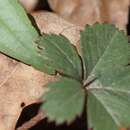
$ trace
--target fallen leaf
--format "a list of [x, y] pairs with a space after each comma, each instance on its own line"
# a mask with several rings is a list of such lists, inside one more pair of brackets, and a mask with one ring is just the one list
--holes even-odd
[[92, 24], [96, 22], [105, 22], [114, 24], [121, 29], [122, 29], [126, 30], [126, 26], [128, 22], [128, 13], [130, 1], [128, 0], [107, 0], [67, 0], [63, 1], [57, 0], [48, 0], [49, 3], [52, 9], [58, 14], [62, 17], [75, 24], [83, 26], [87, 24]]
[[46, 90], [45, 86], [44, 88], [43, 86], [49, 82], [50, 80], [54, 80], [54, 78], [45, 74], [35, 70], [31, 67], [13, 60], [1, 54], [0, 55], [0, 99], [0, 129], [3, 130], [14, 130], [16, 123], [20, 114], [22, 110], [21, 104], [24, 103], [26, 106], [30, 104], [35, 103]]

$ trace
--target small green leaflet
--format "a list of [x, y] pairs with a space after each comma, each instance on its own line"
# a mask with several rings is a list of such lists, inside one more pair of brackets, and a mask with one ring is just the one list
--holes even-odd
[[[110, 41], [115, 40], [112, 38], [114, 38], [113, 36], [117, 30], [112, 26], [110, 24], [109, 26], [103, 25], [94, 25], [93, 27], [89, 26], [86, 27], [85, 31], [81, 32], [81, 44], [82, 56], [84, 63], [84, 76], [85, 78], [90, 75], [91, 72], [101, 57], [104, 53], [107, 47], [108, 46], [109, 46]], [[116, 47], [115, 49], [117, 49]]]
[[24, 10], [20, 5], [18, 2], [18, 0], [0, 0], [0, 52], [1, 52], [10, 56], [25, 63], [29, 65], [31, 65], [41, 71], [48, 72], [46, 73], [52, 74], [55, 72], [45, 64], [44, 63], [44, 62], [39, 56], [36, 50], [36, 44], [35, 42], [39, 35], [32, 25], [27, 16]]
[[45, 101], [46, 101], [42, 107], [42, 108], [46, 113], [47, 111], [47, 115], [49, 118], [49, 120], [56, 120], [56, 122], [57, 124], [62, 123], [65, 121], [69, 123], [74, 120], [76, 116], [78, 116], [82, 113], [84, 104], [85, 95], [85, 91], [81, 88], [81, 84], [78, 81], [71, 79], [63, 77], [64, 78], [60, 78], [60, 80], [55, 82], [49, 83], [48, 86], [49, 92], [43, 97]]
[[119, 30], [110, 25], [105, 25], [95, 24], [97, 25], [87, 27], [84, 32], [81, 33], [81, 48], [85, 67], [84, 68], [86, 73], [85, 77], [87, 77], [84, 82], [84, 84], [85, 84], [93, 80], [94, 81], [88, 85], [90, 86], [86, 86], [87, 91], [88, 95], [88, 105], [87, 103], [88, 109], [87, 107], [88, 123], [89, 127], [94, 129], [95, 130], [119, 130], [119, 128], [128, 128], [130, 125], [130, 110], [129, 112], [130, 104], [130, 68], [128, 64], [130, 60], [130, 46], [128, 42], [128, 39], [124, 36], [123, 32], [117, 31]]
[[79, 56], [77, 52], [75, 47], [70, 43], [68, 39], [62, 36], [59, 36], [51, 34], [52, 35], [49, 35], [42, 37], [37, 41], [38, 45], [38, 50], [40, 54], [42, 59], [45, 60], [45, 63], [52, 68], [61, 74], [74, 78], [80, 81], [81, 81], [82, 77], [82, 70], [81, 61]]

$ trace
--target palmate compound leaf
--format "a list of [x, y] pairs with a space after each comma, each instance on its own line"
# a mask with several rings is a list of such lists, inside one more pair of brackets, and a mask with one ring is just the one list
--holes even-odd
[[78, 116], [82, 113], [84, 105], [85, 93], [85, 92], [81, 86], [81, 85], [78, 81], [71, 79], [62, 77], [59, 81], [53, 82], [48, 84], [48, 88], [49, 90], [43, 98], [45, 101], [45, 103], [43, 104], [41, 109], [45, 111], [46, 112], [49, 119], [51, 121], [55, 120], [57, 124], [65, 122], [69, 123], [74, 120], [76, 116]]
[[39, 35], [32, 25], [31, 24], [31, 23], [27, 17], [25, 12], [18, 2], [18, 0], [0, 0], [0, 52], [1, 52], [12, 57], [32, 66], [42, 71], [47, 72], [50, 74], [54, 73], [53, 69], [48, 67], [45, 63], [45, 59], [44, 62], [38, 55], [36, 48], [36, 44], [35, 42]]
[[88, 83], [90, 83], [86, 87], [88, 94], [88, 102], [87, 106], [88, 124], [90, 128], [93, 128], [93, 130], [118, 130], [122, 128], [128, 128], [130, 125], [130, 109], [129, 111], [130, 105], [130, 68], [128, 64], [130, 60], [130, 46], [127, 39], [124, 35], [124, 34], [114, 27], [110, 25], [105, 25], [95, 24], [97, 25], [87, 27], [84, 32], [81, 33], [81, 47], [84, 64], [85, 78], [84, 85]]
[[68, 39], [62, 36], [55, 35], [53, 34], [49, 34], [51, 35], [44, 36], [40, 38], [37, 42], [38, 44], [38, 48], [39, 54], [40, 54], [42, 59], [46, 61], [46, 64], [51, 67], [55, 69], [59, 73], [64, 75], [75, 79], [79, 81], [81, 81], [82, 77], [82, 70], [81, 61], [79, 56], [75, 48], [70, 42]]

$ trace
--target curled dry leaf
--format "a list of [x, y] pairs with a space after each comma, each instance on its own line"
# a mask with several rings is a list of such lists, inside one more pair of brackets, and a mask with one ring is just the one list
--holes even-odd
[[64, 18], [73, 23], [79, 25], [83, 26], [87, 24], [92, 24], [96, 22], [101, 22], [99, 23], [105, 22], [114, 24], [121, 29], [126, 29], [126, 27], [128, 20], [128, 12], [130, 1], [128, 0], [90, 0], [63, 0], [65, 1], [57, 0], [48, 0], [48, 1], [50, 5], [53, 10]]
[[[0, 104], [0, 130], [14, 130], [15, 128], [16, 123], [19, 117], [22, 110], [21, 105], [24, 102], [26, 106], [31, 104], [37, 102], [41, 95], [46, 91], [46, 87], [44, 87], [48, 82], [57, 79], [52, 76], [49, 76], [36, 70], [31, 67], [11, 59], [1, 54], [0, 55], [0, 99], [1, 97]], [[61, 34], [65, 36], [70, 39], [72, 43], [74, 43], [76, 46], [79, 40], [79, 33], [82, 28], [69, 23], [65, 21], [59, 17], [57, 15], [45, 12], [38, 12], [40, 13], [36, 13], [32, 14], [34, 17], [41, 32], [44, 33], [48, 33]]]

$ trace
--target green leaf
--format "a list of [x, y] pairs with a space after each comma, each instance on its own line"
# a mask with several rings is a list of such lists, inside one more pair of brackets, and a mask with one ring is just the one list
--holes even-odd
[[43, 59], [49, 64], [47, 65], [51, 67], [55, 70], [61, 74], [74, 78], [81, 81], [82, 75], [82, 70], [81, 61], [76, 50], [73, 45], [69, 42], [69, 40], [62, 36], [59, 36], [51, 34], [52, 35], [49, 35], [42, 37], [41, 38], [38, 42], [38, 49], [40, 54], [42, 58]]
[[31, 23], [26, 15], [26, 14], [22, 7], [19, 5], [18, 0], [0, 0], [0, 52], [1, 52], [8, 55], [25, 63], [31, 65], [36, 68], [42, 71], [48, 72], [49, 73], [53, 73], [52, 68], [50, 68], [46, 65], [45, 65], [43, 60], [39, 57], [37, 52], [36, 50], [36, 46], [35, 42], [39, 35], [32, 25], [31, 24]]
[[43, 98], [44, 98], [45, 102], [42, 107], [42, 108], [47, 114], [47, 115], [52, 122], [54, 120], [58, 123], [56, 124], [62, 123], [66, 121], [68, 122], [68, 123], [72, 121], [78, 116], [82, 113], [84, 105], [85, 93], [85, 92], [81, 86], [81, 84], [75, 80], [66, 78], [62, 78], [58, 81], [54, 82], [48, 84], [49, 90]]
[[110, 25], [105, 25], [105, 24], [103, 25], [98, 24], [91, 26], [87, 25], [85, 31], [81, 32], [81, 45], [82, 57], [85, 65], [84, 70], [84, 77], [86, 78], [91, 72], [101, 57], [104, 53], [107, 47], [113, 39], [113, 35], [115, 35], [115, 32], [118, 30], [115, 30], [114, 26]]
[[129, 112], [130, 104], [130, 68], [128, 65], [130, 58], [130, 45], [128, 44], [128, 40], [124, 35], [124, 34], [114, 27], [110, 25], [105, 25], [95, 24], [97, 25], [87, 27], [84, 32], [81, 33], [81, 48], [84, 61], [84, 69], [86, 73], [84, 74], [86, 78], [83, 84], [87, 86], [86, 87], [88, 94], [88, 105], [87, 103], [88, 109], [88, 123], [89, 127], [94, 129], [95, 130], [119, 130], [119, 128], [127, 128], [130, 124], [130, 110]]

